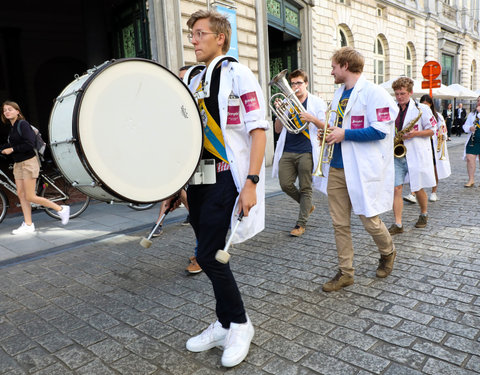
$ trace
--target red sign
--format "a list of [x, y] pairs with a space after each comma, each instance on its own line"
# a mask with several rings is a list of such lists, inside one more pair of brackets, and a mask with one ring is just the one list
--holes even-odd
[[423, 81], [422, 82], [422, 89], [437, 88], [441, 87], [441, 80], [437, 79], [439, 80]]
[[441, 73], [441, 66], [438, 62], [434, 61], [427, 61], [422, 68], [422, 75], [427, 80], [422, 82], [422, 88], [428, 88], [429, 90], [430, 97], [433, 97], [433, 93], [432, 89], [435, 88], [441, 87], [441, 80], [435, 80]]
[[434, 61], [427, 61], [422, 68], [422, 73], [423, 77], [427, 80], [434, 79], [440, 75], [441, 73], [441, 66], [438, 62]]

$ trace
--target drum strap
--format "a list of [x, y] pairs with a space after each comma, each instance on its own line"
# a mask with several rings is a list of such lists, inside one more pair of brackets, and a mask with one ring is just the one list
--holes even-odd
[[208, 111], [204, 101], [204, 99], [199, 99], [198, 103], [204, 126], [204, 145], [205, 149], [215, 156], [220, 159], [226, 163], [228, 163], [225, 146], [224, 140], [221, 128], [216, 122]]

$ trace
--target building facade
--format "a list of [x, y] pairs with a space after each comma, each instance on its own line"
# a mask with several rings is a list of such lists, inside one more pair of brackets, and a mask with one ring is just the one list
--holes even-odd
[[[480, 88], [478, 72], [480, 31], [480, 0], [310, 0], [267, 0], [263, 1], [245, 0], [233, 1], [181, 0], [170, 5], [177, 13], [177, 23], [173, 27], [179, 33], [171, 47], [173, 52], [171, 64], [195, 63], [193, 51], [186, 39], [188, 15], [197, 9], [223, 6], [235, 9], [238, 38], [238, 54], [240, 62], [246, 64], [257, 74], [265, 92], [269, 93], [268, 80], [283, 69], [291, 70], [300, 67], [306, 70], [310, 77], [310, 90], [328, 101], [332, 98], [335, 87], [331, 75], [331, 55], [335, 49], [347, 45], [358, 49], [366, 58], [365, 74], [369, 80], [379, 84], [401, 76], [407, 76], [417, 80], [423, 80], [421, 69], [425, 62], [432, 60], [438, 61], [442, 66], [442, 84], [458, 83], [474, 91]], [[273, 152], [273, 141], [267, 151], [267, 162], [271, 159]], [[154, 3], [167, 3], [156, 0], [150, 0]]]

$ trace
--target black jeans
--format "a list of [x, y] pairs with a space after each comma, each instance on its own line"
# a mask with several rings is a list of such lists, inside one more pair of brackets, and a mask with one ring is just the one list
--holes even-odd
[[238, 193], [230, 171], [224, 171], [216, 174], [217, 183], [206, 185], [190, 185], [187, 194], [189, 207], [190, 221], [198, 241], [197, 261], [212, 283], [216, 300], [216, 312], [218, 319], [224, 328], [229, 328], [231, 322], [238, 323], [243, 323], [247, 321], [244, 307], [239, 290], [229, 265], [218, 262], [215, 258], [216, 251], [225, 247], [226, 237], [230, 224], [230, 219]]
[[452, 119], [448, 119], [447, 117], [446, 121], [447, 133], [448, 138], [450, 138], [452, 133]]

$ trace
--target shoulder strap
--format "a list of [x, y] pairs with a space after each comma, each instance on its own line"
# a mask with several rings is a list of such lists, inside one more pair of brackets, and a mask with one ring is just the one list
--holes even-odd
[[217, 57], [210, 63], [210, 64], [204, 77], [205, 81], [203, 86], [203, 90], [199, 91], [195, 93], [197, 99], [201, 99], [208, 98], [210, 95], [210, 91], [211, 77], [214, 70], [216, 66], [223, 62], [223, 61], [238, 62], [235, 58], [231, 56], [222, 55]]
[[183, 78], [183, 82], [188, 86], [190, 83], [193, 77], [197, 75], [201, 71], [205, 68], [205, 65], [199, 64], [201, 65], [195, 65], [190, 67], [185, 74]]
[[21, 129], [21, 125], [20, 127], [21, 123], [25, 120], [20, 120], [17, 125], [17, 132], [19, 133], [20, 137], [24, 137], [23, 136]]

